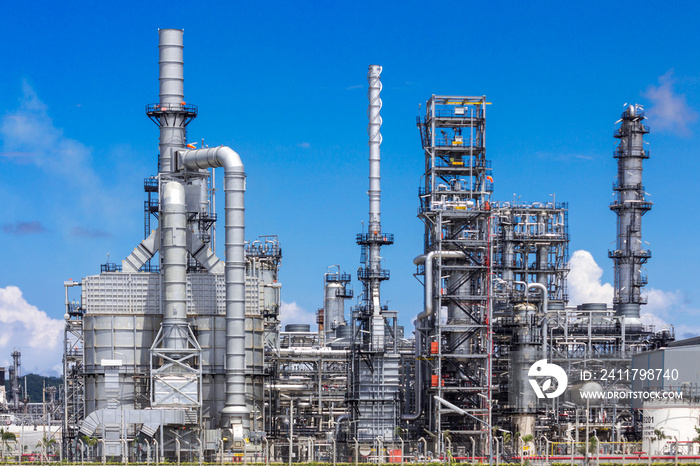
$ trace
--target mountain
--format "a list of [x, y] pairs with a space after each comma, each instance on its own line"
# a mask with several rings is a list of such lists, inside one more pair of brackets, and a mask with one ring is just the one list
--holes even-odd
[[[46, 388], [52, 387], [56, 387], [55, 397], [58, 398], [59, 393], [61, 393], [63, 389], [63, 380], [59, 377], [43, 376], [35, 374], [26, 374], [20, 378], [20, 397], [25, 398], [25, 377], [26, 379], [26, 387], [30, 403], [39, 403], [43, 401], [42, 392], [45, 383]], [[6, 379], [5, 383], [6, 391], [8, 398], [10, 397], [10, 381]], [[49, 392], [47, 390], [46, 401], [48, 402], [50, 398]]]

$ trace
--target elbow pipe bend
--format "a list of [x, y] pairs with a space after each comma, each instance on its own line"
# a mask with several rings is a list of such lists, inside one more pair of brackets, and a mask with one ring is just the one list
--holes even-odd
[[242, 172], [244, 167], [240, 155], [226, 145], [212, 148], [178, 151], [182, 165], [190, 170], [211, 168], [212, 167], [223, 167], [226, 172]]
[[424, 306], [425, 310], [417, 316], [417, 320], [420, 321], [434, 314], [433, 299], [433, 260], [435, 257], [448, 258], [462, 258], [466, 255], [460, 251], [432, 251], [426, 254], [416, 257], [413, 261], [415, 265], [420, 265], [421, 263], [425, 263], [425, 301]]

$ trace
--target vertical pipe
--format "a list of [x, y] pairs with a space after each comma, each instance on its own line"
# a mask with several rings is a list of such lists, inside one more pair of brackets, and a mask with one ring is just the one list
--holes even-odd
[[159, 60], [160, 104], [162, 112], [167, 112], [160, 120], [160, 146], [159, 167], [160, 172], [168, 173], [173, 171], [172, 160], [174, 150], [181, 149], [185, 147], [185, 130], [184, 117], [176, 112], [168, 113], [172, 110], [181, 110], [184, 99], [183, 46], [183, 31], [178, 29], [159, 29]]
[[184, 349], [187, 345], [186, 290], [186, 272], [187, 250], [186, 246], [187, 224], [184, 187], [179, 182], [167, 182], [163, 185], [161, 220], [161, 255], [163, 278], [163, 290], [164, 310], [162, 327], [163, 329], [164, 347], [170, 349]]
[[[380, 96], [382, 85], [380, 79], [382, 67], [378, 65], [370, 65], [368, 72], [369, 89], [368, 94], [369, 105], [368, 112], [369, 122], [368, 126], [369, 144], [369, 218], [368, 231], [370, 239], [381, 234], [380, 208], [381, 191], [380, 186], [380, 147], [382, 140], [380, 131], [382, 122], [380, 114], [382, 103]], [[381, 242], [374, 241], [369, 244], [368, 264], [370, 276], [367, 299], [372, 303], [373, 314], [376, 320], [381, 313], [380, 296], [380, 281], [381, 261], [380, 254]], [[372, 329], [373, 345], [380, 349], [384, 339], [383, 331], [383, 322], [373, 322]]]
[[369, 233], [377, 232], [381, 232], [380, 219], [380, 145], [382, 141], [382, 137], [380, 131], [382, 120], [380, 113], [382, 105], [380, 94], [382, 87], [380, 76], [383, 67], [376, 65], [370, 65], [368, 73], [369, 89], [368, 93], [369, 105], [368, 113], [369, 121], [368, 129], [369, 139], [369, 161], [370, 165], [369, 186]]
[[230, 148], [222, 146], [214, 148], [182, 151], [180, 155], [183, 167], [191, 170], [218, 167], [224, 167], [225, 225], [226, 347], [226, 400], [222, 415], [222, 425], [227, 428], [239, 424], [242, 428], [241, 432], [234, 431], [234, 440], [240, 440], [239, 435], [245, 436], [250, 429], [250, 412], [246, 403], [245, 371], [246, 367], [245, 358], [245, 223], [244, 212], [245, 178], [244, 167], [239, 155]]

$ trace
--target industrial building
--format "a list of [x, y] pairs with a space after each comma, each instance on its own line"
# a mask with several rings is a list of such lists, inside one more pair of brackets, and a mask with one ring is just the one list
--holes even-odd
[[[642, 140], [648, 131], [641, 106], [626, 107], [618, 131], [616, 200], [610, 207], [617, 217], [617, 244], [609, 254], [615, 269], [615, 302], [569, 306], [566, 283], [569, 244], [568, 203], [553, 200], [525, 203], [493, 200], [493, 170], [486, 149], [486, 96], [432, 95], [417, 120], [424, 159], [424, 173], [418, 173], [418, 218], [425, 226], [423, 251], [416, 251], [416, 274], [424, 285], [423, 311], [416, 317], [413, 336], [397, 323], [400, 310], [389, 309], [381, 285], [391, 274], [381, 266], [381, 250], [394, 242], [394, 236], [383, 230], [380, 216], [381, 66], [369, 66], [369, 217], [366, 230], [356, 235], [362, 258], [357, 277], [363, 289], [346, 322], [345, 301], [353, 297], [350, 275], [333, 265], [323, 277], [323, 308], [319, 310], [316, 330], [305, 324], [280, 325], [282, 249], [276, 235], [245, 239], [245, 161], [232, 149], [224, 146], [195, 149], [188, 146], [187, 127], [197, 117], [198, 107], [186, 102], [183, 85], [183, 31], [174, 29], [159, 30], [160, 99], [145, 110], [160, 132], [157, 174], [145, 178], [144, 239], [121, 263], [102, 264], [101, 274], [65, 282], [66, 294], [62, 449], [68, 458], [80, 458], [83, 436], [99, 438], [98, 456], [126, 458], [200, 456], [207, 460], [267, 459], [280, 461], [337, 460], [383, 461], [409, 454], [491, 459], [498, 454], [522, 455], [503, 439], [503, 433], [561, 443], [564, 456], [587, 438], [582, 425], [597, 429], [602, 441], [642, 439], [630, 401], [603, 401], [582, 410], [573, 390], [586, 382], [581, 374], [626, 368], [643, 351], [664, 347], [673, 339], [672, 331], [643, 326], [640, 316], [645, 280], [640, 268], [652, 255], [642, 247], [641, 217], [653, 206], [644, 197], [641, 162], [650, 156]], [[551, 398], [539, 396], [534, 386], [543, 381], [531, 372], [543, 359], [564, 369], [569, 385], [542, 384], [565, 394]], [[217, 219], [214, 169], [223, 168], [225, 217]], [[217, 257], [214, 225], [224, 223], [225, 257]], [[606, 380], [603, 387], [631, 391], [630, 381]]]

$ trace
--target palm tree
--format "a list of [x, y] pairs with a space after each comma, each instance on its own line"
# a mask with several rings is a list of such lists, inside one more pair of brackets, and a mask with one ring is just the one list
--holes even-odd
[[[534, 436], [530, 434], [521, 437], [521, 439], [523, 443], [523, 447], [528, 445], [528, 444], [534, 440]], [[523, 453], [524, 452], [521, 452], [521, 456]]]
[[2, 452], [0, 458], [4, 459], [4, 454], [5, 450], [8, 446], [9, 442], [17, 442], [16, 436], [17, 435], [13, 433], [4, 429], [0, 428], [0, 440], [2, 443]]
[[37, 443], [36, 447], [42, 449], [42, 454], [46, 456], [49, 454], [53, 454], [53, 450], [57, 442], [55, 438], [44, 437]]
[[98, 439], [96, 437], [86, 436], [88, 435], [83, 435], [81, 440], [82, 440], [85, 445], [88, 446], [88, 455], [91, 459], [92, 458], [94, 451], [93, 452], [93, 447], [98, 443]]

